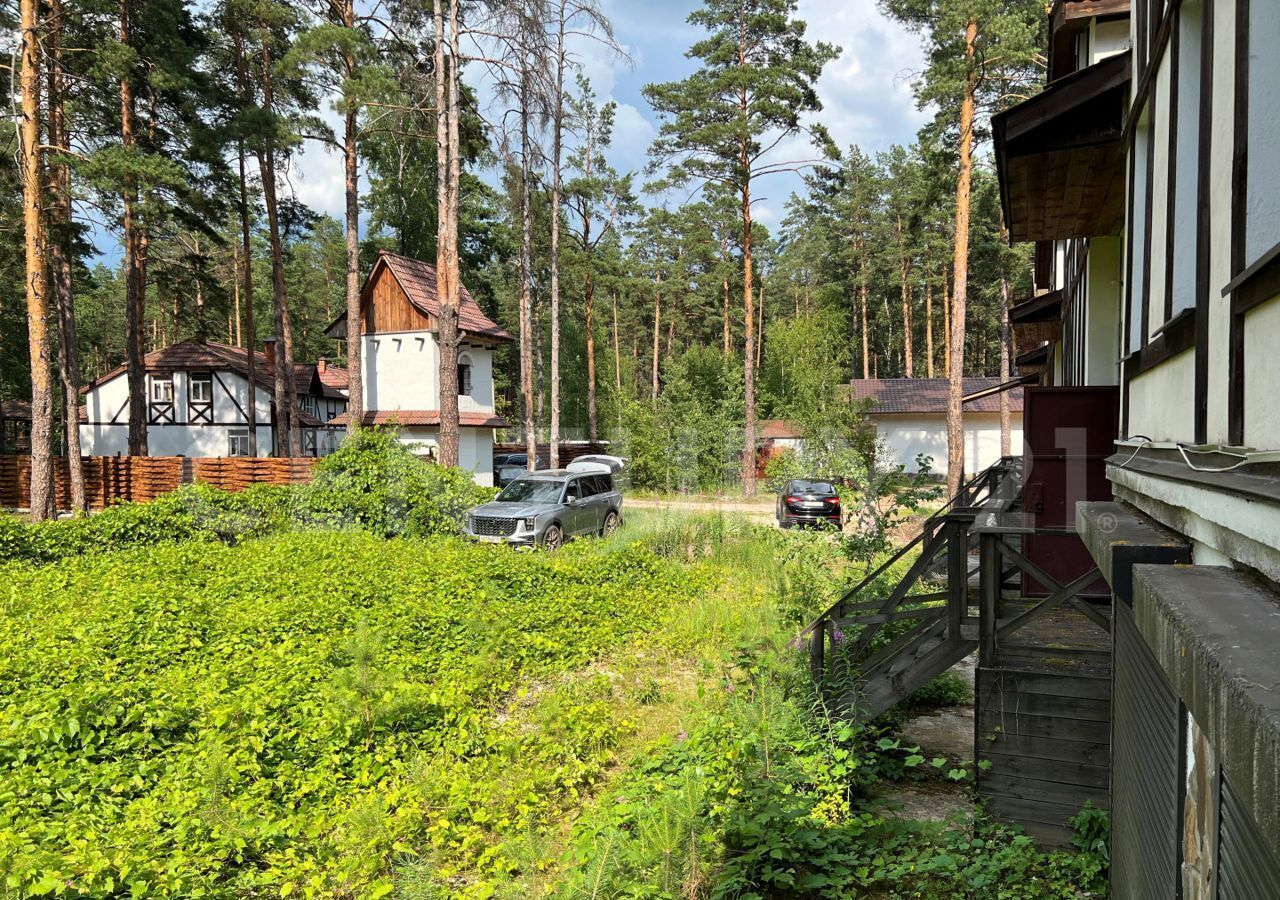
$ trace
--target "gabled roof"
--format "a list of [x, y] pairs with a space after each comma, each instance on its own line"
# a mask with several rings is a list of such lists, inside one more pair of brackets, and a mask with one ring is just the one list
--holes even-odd
[[795, 424], [782, 420], [761, 420], [758, 429], [758, 437], [762, 439], [784, 439], [797, 438], [801, 436], [799, 428]]
[[[231, 371], [248, 379], [250, 350], [222, 343], [187, 340], [154, 350], [144, 356], [144, 367], [147, 372], [201, 371]], [[294, 363], [293, 384], [295, 393], [305, 395], [313, 393], [313, 386], [319, 387], [322, 396], [346, 399], [347, 370], [328, 365], [326, 375], [317, 381], [317, 366], [312, 363]], [[261, 351], [253, 351], [254, 379], [257, 385], [270, 391], [274, 386], [274, 375], [266, 371], [266, 355]], [[83, 387], [82, 394], [125, 373], [128, 367], [121, 365]]]
[[[948, 406], [949, 380], [945, 378], [897, 378], [893, 379], [856, 379], [850, 382], [851, 395], [857, 399], [870, 399], [876, 401], [870, 414], [945, 414]], [[964, 378], [963, 394], [967, 396], [984, 392], [1002, 384], [1000, 377], [972, 377]], [[964, 404], [965, 412], [998, 412], [1000, 408], [1000, 397], [990, 392]], [[1013, 388], [1008, 391], [1011, 412], [1021, 412], [1023, 408], [1022, 388]]]
[[31, 411], [31, 405], [29, 401], [17, 400], [8, 400], [0, 402], [0, 418], [11, 420], [23, 420], [30, 421], [32, 416]]
[[[436, 283], [436, 269], [425, 262], [382, 250], [373, 266], [362, 290], [362, 303], [364, 293], [384, 269], [394, 277], [411, 304], [422, 314], [433, 319], [437, 317], [440, 309]], [[464, 285], [460, 285], [459, 327], [462, 331], [500, 341], [512, 341], [511, 335], [486, 316]], [[324, 331], [328, 337], [346, 340], [346, 313], [344, 312]]]
[[[436, 426], [440, 424], [440, 410], [378, 410], [365, 412], [362, 418], [362, 423], [365, 427], [382, 426]], [[459, 412], [459, 425], [467, 427], [506, 428], [511, 424], [497, 415], [480, 412]], [[346, 427], [349, 420], [349, 413], [343, 413], [330, 420], [330, 425]]]

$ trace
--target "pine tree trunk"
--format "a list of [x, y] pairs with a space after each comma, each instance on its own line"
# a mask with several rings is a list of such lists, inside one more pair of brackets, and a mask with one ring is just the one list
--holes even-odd
[[[439, 463], [446, 467], [457, 466], [459, 459], [459, 404], [457, 371], [459, 339], [459, 293], [456, 282], [457, 256], [456, 248], [458, 223], [453, 178], [453, 159], [457, 149], [454, 142], [456, 132], [452, 119], [456, 109], [454, 79], [449, 71], [457, 65], [457, 58], [445, 53], [445, 20], [442, 0], [434, 0], [433, 7], [437, 39], [435, 46], [435, 87], [437, 107], [437, 190], [438, 212], [436, 276], [439, 311], [438, 333], [440, 358], [439, 379]], [[451, 11], [458, 1], [451, 0]]]
[[620, 362], [621, 356], [619, 338], [618, 311], [617, 296], [616, 292], [612, 294], [613, 328], [614, 360], [615, 362], [615, 388], [620, 399], [622, 387], [620, 369]]
[[933, 306], [932, 299], [932, 282], [927, 280], [925, 290], [926, 324], [926, 373], [928, 378], [934, 378]]
[[21, 58], [21, 111], [20, 142], [25, 238], [25, 270], [30, 369], [32, 385], [31, 433], [30, 514], [32, 521], [42, 521], [55, 515], [53, 459], [53, 394], [44, 226], [42, 210], [42, 165], [40, 107], [40, 42], [37, 0], [20, 0]]
[[[344, 120], [343, 149], [345, 206], [345, 248], [346, 278], [345, 291], [347, 323], [348, 421], [347, 429], [350, 433], [362, 425], [364, 411], [359, 266], [358, 108], [349, 98]], [[356, 76], [357, 62], [353, 52], [347, 51], [343, 58], [344, 84], [350, 85]], [[341, 0], [341, 21], [346, 29], [355, 29], [354, 0]]]
[[762, 278], [758, 293], [755, 365], [757, 371], [760, 367], [762, 356], [764, 325], [765, 285]]
[[[276, 411], [275, 456], [297, 457], [301, 455], [300, 436], [294, 411], [292, 375], [293, 361], [291, 323], [288, 304], [275, 178], [274, 140], [268, 135], [257, 151], [262, 183], [264, 205], [267, 213], [270, 248], [272, 259], [273, 300], [277, 345], [276, 363], [274, 369], [274, 394]], [[264, 109], [270, 114], [273, 110], [272, 61], [268, 37], [264, 37], [261, 71]]]
[[951, 305], [949, 287], [949, 278], [944, 270], [942, 285], [943, 290], [942, 303], [944, 314], [944, 370], [949, 373], [950, 369], [951, 349], [950, 345], [951, 337]]
[[535, 76], [531, 70], [524, 23], [522, 18], [520, 39], [522, 59], [520, 78], [521, 160], [521, 219], [520, 288], [519, 309], [522, 416], [529, 470], [536, 469], [536, 440], [534, 416], [532, 322], [532, 301], [530, 289], [532, 270], [532, 248], [531, 171], [530, 112], [529, 80]]
[[862, 379], [870, 379], [869, 350], [868, 309], [868, 284], [866, 255], [864, 247], [860, 257], [859, 267], [860, 271], [860, 301], [862, 344]]
[[899, 244], [899, 263], [900, 285], [902, 316], [904, 331], [903, 355], [905, 376], [909, 378], [913, 377], [913, 359], [912, 330], [910, 306], [910, 292], [908, 280], [909, 270], [909, 264], [905, 249], [905, 241], [901, 216], [899, 213], [896, 219]]
[[[730, 284], [727, 274], [722, 278], [723, 308], [723, 351], [726, 356], [730, 355], [732, 351], [731, 329]], [[727, 238], [722, 238], [721, 257], [726, 273], [729, 262], [728, 243]]]
[[557, 36], [556, 67], [552, 116], [551, 203], [550, 242], [551, 337], [550, 350], [550, 422], [549, 451], [551, 468], [559, 468], [560, 414], [560, 250], [561, 164], [564, 110], [564, 99], [566, 0], [560, 0]]
[[593, 308], [594, 279], [589, 265], [584, 275], [585, 346], [587, 370], [587, 392], [588, 436], [591, 441], [598, 441], [598, 423], [595, 348], [595, 340]]
[[660, 271], [655, 276], [655, 290], [652, 349], [652, 386], [651, 399], [657, 401], [659, 389], [659, 355], [661, 316], [662, 286], [662, 275]]
[[[147, 407], [144, 350], [144, 308], [142, 252], [140, 244], [140, 224], [138, 220], [138, 192], [136, 176], [130, 170], [123, 177], [123, 240], [125, 287], [126, 362], [128, 395], [128, 451], [130, 455], [147, 455]], [[127, 74], [121, 78], [121, 145], [127, 153], [136, 147], [136, 106], [131, 76]], [[119, 40], [122, 46], [129, 46], [131, 38], [131, 17], [130, 0], [120, 0]]]
[[245, 410], [249, 439], [249, 456], [258, 457], [256, 355], [256, 335], [254, 319], [254, 302], [252, 268], [251, 228], [249, 214], [246, 166], [246, 154], [243, 139], [237, 145], [239, 175], [241, 232], [241, 271], [244, 312], [249, 387]]
[[[49, 173], [51, 231], [48, 258], [52, 276], [52, 289], [59, 324], [58, 366], [63, 405], [64, 453], [66, 458], [72, 511], [78, 513], [86, 510], [79, 424], [80, 378], [70, 245], [72, 217], [72, 203], [69, 166], [64, 160], [57, 160], [50, 166]], [[62, 38], [65, 14], [62, 0], [48, 0], [49, 24], [47, 37], [49, 144], [57, 150], [69, 150], [69, 141], [66, 129], [64, 73], [62, 67]]]
[[975, 59], [977, 31], [977, 21], [971, 18], [965, 30], [966, 81], [960, 111], [959, 134], [959, 168], [957, 182], [955, 224], [953, 308], [950, 339], [949, 387], [947, 417], [948, 445], [948, 495], [954, 497], [962, 484], [964, 461], [963, 408], [964, 346], [967, 293], [973, 129], [976, 76]]
[[[745, 403], [744, 446], [742, 466], [743, 492], [749, 498], [756, 494], [755, 354], [756, 346], [753, 271], [753, 249], [750, 181], [743, 182], [741, 211], [743, 224], [743, 288], [745, 329], [744, 350], [744, 395]], [[748, 150], [744, 147], [742, 154], [745, 170]]]

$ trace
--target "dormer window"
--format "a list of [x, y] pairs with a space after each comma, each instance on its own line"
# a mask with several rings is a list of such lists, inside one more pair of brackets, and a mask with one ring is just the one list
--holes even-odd
[[470, 397], [472, 394], [472, 376], [471, 371], [472, 367], [469, 357], [461, 356], [458, 363], [457, 370], [457, 378], [458, 392], [459, 396], [465, 396]]

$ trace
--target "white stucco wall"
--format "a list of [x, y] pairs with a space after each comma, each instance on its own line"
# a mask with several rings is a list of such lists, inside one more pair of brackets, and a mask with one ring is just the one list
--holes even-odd
[[1087, 279], [1085, 385], [1113, 385], [1119, 382], [1119, 360], [1120, 312], [1122, 300], [1121, 283], [1121, 264], [1123, 252], [1120, 239], [1113, 237], [1090, 238], [1086, 274]]
[[1195, 352], [1189, 350], [1143, 373], [1130, 381], [1128, 428], [1129, 435], [1143, 435], [1155, 442], [1168, 441], [1194, 442], [1194, 364]]
[[1261, 449], [1280, 449], [1280, 353], [1277, 349], [1277, 337], [1280, 333], [1280, 296], [1250, 311], [1244, 319], [1244, 356], [1246, 367], [1244, 390], [1244, 444]]
[[1130, 46], [1129, 23], [1128, 18], [1107, 22], [1099, 22], [1095, 18], [1090, 21], [1091, 45], [1090, 64], [1125, 51]]
[[[904, 466], [908, 472], [917, 472], [916, 457], [920, 454], [932, 457], [932, 473], [941, 476], [947, 474], [947, 432], [945, 414], [912, 415], [873, 414], [871, 418], [876, 427], [878, 436], [883, 439], [896, 463]], [[998, 413], [971, 413], [964, 416], [965, 436], [965, 471], [973, 475], [1000, 459], [1000, 421]], [[1011, 455], [1020, 455], [1023, 449], [1022, 414], [1015, 412], [1012, 416], [1010, 439]]]
[[[493, 429], [468, 427], [459, 428], [459, 466], [473, 472], [474, 481], [483, 486], [492, 486], [494, 482], [493, 461]], [[438, 458], [439, 430], [437, 426], [409, 426], [400, 429], [399, 441], [412, 446], [418, 452], [425, 454], [429, 451]]]
[[[212, 423], [192, 423], [188, 422], [189, 373], [180, 371], [173, 374], [174, 424], [149, 424], [147, 434], [149, 455], [203, 457], [228, 455], [230, 431], [247, 427], [241, 411], [247, 407], [248, 381], [240, 375], [226, 371], [217, 372], [212, 384], [213, 400]], [[85, 402], [88, 420], [79, 427], [84, 455], [104, 456], [128, 453], [128, 381], [124, 373], [87, 391]], [[255, 392], [259, 456], [272, 454], [272, 438], [270, 424], [271, 394], [259, 386]], [[147, 397], [149, 401], [152, 375], [148, 375]]]
[[[365, 335], [362, 367], [366, 410], [434, 410], [439, 408], [439, 350], [434, 335], [427, 331]], [[459, 397], [459, 411], [494, 413], [494, 398], [492, 352], [486, 348], [464, 346], [460, 351], [460, 360], [465, 358], [471, 364], [472, 394]]]
[[1210, 213], [1210, 301], [1207, 305], [1209, 320], [1208, 398], [1207, 409], [1207, 440], [1224, 444], [1228, 439], [1228, 398], [1230, 301], [1214, 295], [1233, 278], [1230, 270], [1232, 173], [1234, 118], [1234, 79], [1226, 74], [1232, 71], [1227, 61], [1232, 60], [1236, 51], [1235, 32], [1235, 16], [1215, 13], [1213, 27], [1215, 77], [1213, 87], [1208, 200]]

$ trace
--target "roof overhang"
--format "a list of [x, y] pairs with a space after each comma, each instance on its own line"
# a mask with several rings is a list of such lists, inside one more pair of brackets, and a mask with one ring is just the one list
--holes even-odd
[[1011, 242], [1051, 240], [1117, 234], [1123, 223], [1125, 183], [1125, 152], [1122, 138], [1131, 77], [1131, 53], [1126, 51], [1050, 83], [1042, 93], [992, 117], [992, 124], [1002, 204]]
[[962, 403], [970, 403], [989, 396], [1006, 392], [1024, 386], [1037, 384], [1039, 380], [1038, 374], [1023, 375], [963, 396]]
[[1063, 291], [1059, 289], [1036, 296], [1013, 305], [1009, 311], [1010, 324], [1015, 336], [1016, 346], [1020, 348], [1028, 348], [1037, 346], [1046, 342], [1056, 341], [1060, 338], [1063, 300]]

